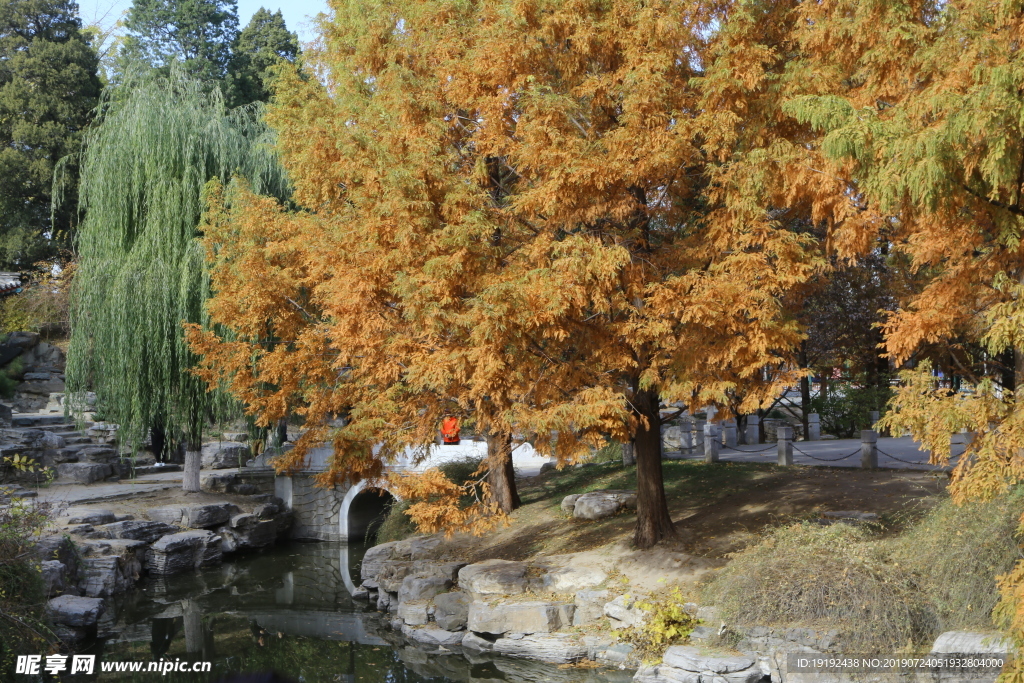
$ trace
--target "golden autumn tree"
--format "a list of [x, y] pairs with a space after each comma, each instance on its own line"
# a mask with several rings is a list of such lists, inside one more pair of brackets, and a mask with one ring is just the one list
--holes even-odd
[[[213, 265], [212, 319], [234, 330], [233, 340], [192, 333], [193, 348], [206, 356], [207, 378], [231, 378], [237, 394], [269, 421], [293, 401], [312, 428], [282, 466], [296, 466], [304, 444], [330, 438], [336, 455], [322, 483], [376, 475], [406, 447], [432, 442], [441, 416], [461, 410], [473, 412], [496, 441], [510, 446], [512, 435], [534, 437], [537, 448], [570, 462], [605, 435], [635, 442], [638, 485], [636, 544], [644, 549], [673, 534], [662, 478], [660, 426], [680, 402], [693, 409], [745, 397], [736, 410], [751, 411], [795, 378], [785, 370], [800, 336], [780, 297], [814, 270], [807, 237], [780, 227], [762, 205], [733, 192], [720, 150], [734, 143], [716, 138], [722, 122], [701, 113], [704, 99], [694, 80], [701, 74], [725, 6], [700, 2], [505, 0], [494, 2], [337, 2], [325, 24], [323, 49], [306, 57], [317, 79], [285, 74], [269, 114], [301, 211], [289, 211], [236, 185], [214, 199], [206, 233]], [[270, 329], [283, 342], [269, 352], [253, 342]], [[345, 410], [347, 424], [332, 427], [331, 418]]]
[[[930, 364], [908, 373], [884, 423], [896, 429], [909, 429], [941, 463], [949, 458], [951, 433], [966, 428], [980, 433], [956, 467], [951, 491], [957, 500], [996, 495], [1024, 477], [1024, 415], [1014, 393], [1024, 382], [1024, 253], [1021, 246], [1024, 212], [1024, 58], [1021, 51], [1024, 16], [1020, 2], [830, 0], [817, 3], [745, 3], [729, 18], [705, 82], [709, 102], [743, 120], [732, 129], [739, 151], [732, 171], [760, 179], [741, 192], [767, 207], [807, 207], [828, 228], [828, 245], [845, 257], [869, 252], [881, 243], [908, 263], [923, 287], [905, 290], [901, 308], [888, 318], [884, 328], [886, 349], [897, 363], [930, 356], [952, 368], [975, 387], [970, 396], [937, 388]], [[1024, 644], [1024, 566], [1001, 581], [1004, 600], [997, 612], [1018, 644]], [[1024, 680], [1019, 668], [1003, 679]]]

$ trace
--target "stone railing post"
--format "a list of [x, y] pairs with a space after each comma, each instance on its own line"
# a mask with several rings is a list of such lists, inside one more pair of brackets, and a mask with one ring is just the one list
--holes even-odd
[[760, 443], [760, 418], [755, 414], [753, 415], [748, 415], [746, 419], [746, 443], [751, 445]]
[[722, 442], [725, 447], [735, 448], [737, 445], [737, 423], [735, 419], [724, 420], [721, 424], [722, 434]]
[[862, 454], [861, 467], [865, 469], [876, 469], [878, 465], [877, 441], [878, 435], [873, 429], [861, 430], [861, 450]]
[[691, 430], [693, 426], [692, 422], [684, 422], [681, 435], [681, 439], [680, 450], [683, 452], [689, 452], [693, 447], [693, 435]]
[[702, 454], [704, 451], [704, 431], [706, 424], [706, 422], [702, 420], [694, 420], [693, 427], [694, 432], [693, 437], [693, 454]]
[[778, 466], [793, 466], [793, 428], [788, 426], [779, 426], [777, 430], [778, 462]]
[[718, 424], [709, 423], [704, 425], [704, 450], [705, 462], [710, 463], [718, 462], [719, 456], [719, 448], [720, 438]]
[[817, 413], [810, 413], [808, 416], [808, 433], [806, 436], [806, 441], [816, 441], [821, 440], [820, 418]]

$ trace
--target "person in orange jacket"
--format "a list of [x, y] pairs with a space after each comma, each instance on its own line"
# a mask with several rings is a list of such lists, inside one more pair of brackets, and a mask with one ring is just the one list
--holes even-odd
[[449, 416], [442, 421], [441, 430], [444, 445], [456, 445], [460, 443], [460, 430], [457, 418]]

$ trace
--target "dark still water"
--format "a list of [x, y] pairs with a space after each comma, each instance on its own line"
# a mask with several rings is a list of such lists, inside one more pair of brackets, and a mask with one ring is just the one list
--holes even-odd
[[103, 662], [208, 661], [213, 665], [211, 673], [99, 673], [99, 680], [214, 682], [245, 673], [275, 672], [284, 679], [300, 683], [328, 682], [403, 683], [454, 681], [489, 683], [500, 681], [542, 681], [546, 683], [623, 683], [632, 679], [629, 672], [575, 669], [489, 655], [449, 653], [408, 641], [386, 626], [381, 616], [364, 601], [354, 602], [346, 586], [357, 573], [363, 549], [335, 543], [285, 545], [193, 574], [145, 581], [133, 592], [110, 601], [112, 608], [101, 625], [111, 636], [90, 651], [97, 654], [97, 674]]

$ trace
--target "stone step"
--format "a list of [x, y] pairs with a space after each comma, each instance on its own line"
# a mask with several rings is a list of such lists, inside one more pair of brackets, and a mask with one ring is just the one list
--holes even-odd
[[182, 465], [165, 465], [163, 466], [141, 466], [134, 469], [134, 477], [138, 477], [152, 474], [156, 474], [172, 472], [178, 472], [182, 471]]
[[73, 425], [69, 424], [63, 414], [20, 413], [12, 415], [12, 427], [32, 427], [39, 428], [43, 426], [66, 425], [73, 428]]
[[93, 444], [92, 439], [77, 432], [65, 434], [60, 432], [58, 435], [64, 438], [66, 444], [70, 446], [72, 445], [87, 444]]

